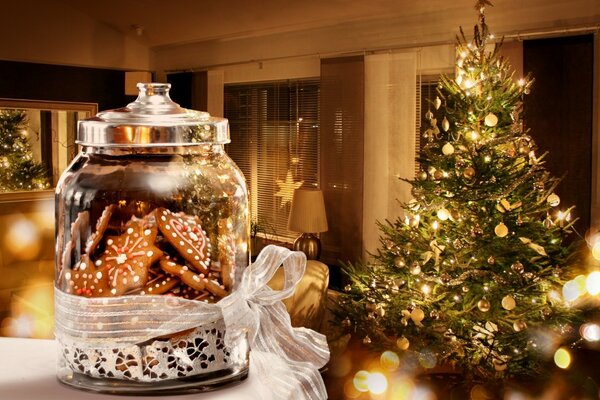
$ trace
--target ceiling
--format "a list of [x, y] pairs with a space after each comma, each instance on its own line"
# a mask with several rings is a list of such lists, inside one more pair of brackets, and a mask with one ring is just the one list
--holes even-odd
[[464, 9], [473, 5], [474, 0], [303, 0], [299, 1], [283, 0], [132, 0], [59, 0], [64, 4], [85, 14], [127, 35], [135, 36], [141, 43], [150, 47], [168, 46], [213, 40], [227, 40], [334, 25], [350, 21], [370, 20], [385, 17], [409, 15], [424, 15], [445, 10]]

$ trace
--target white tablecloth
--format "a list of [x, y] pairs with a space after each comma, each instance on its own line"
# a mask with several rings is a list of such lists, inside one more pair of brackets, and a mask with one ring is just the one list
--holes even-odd
[[[59, 383], [55, 377], [56, 365], [56, 343], [51, 340], [0, 338], [0, 400], [7, 400], [122, 400], [129, 397], [90, 393], [68, 387]], [[251, 367], [249, 377], [238, 385], [212, 392], [185, 395], [169, 396], [160, 397], [160, 399], [171, 400], [209, 400], [273, 400], [268, 388], [262, 387], [256, 376], [253, 376]], [[157, 396], [136, 396], [134, 400], [157, 400]]]

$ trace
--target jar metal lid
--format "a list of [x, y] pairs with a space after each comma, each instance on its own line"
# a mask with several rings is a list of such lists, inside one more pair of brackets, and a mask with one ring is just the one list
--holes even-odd
[[224, 118], [213, 117], [206, 112], [195, 111], [183, 108], [171, 100], [169, 93], [171, 85], [162, 83], [138, 83], [139, 94], [136, 100], [123, 108], [99, 112], [95, 117], [80, 121], [78, 125], [78, 135], [76, 143], [85, 146], [127, 147], [174, 146], [185, 146], [201, 144], [225, 144], [230, 142], [229, 135], [228, 120]]

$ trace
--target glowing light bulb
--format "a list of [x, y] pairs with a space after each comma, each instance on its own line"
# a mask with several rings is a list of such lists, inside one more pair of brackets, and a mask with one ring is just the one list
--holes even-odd
[[487, 155], [484, 157], [484, 161], [487, 163], [489, 163], [491, 160], [491, 156]]
[[564, 348], [560, 348], [555, 352], [554, 357], [554, 361], [557, 366], [562, 369], [566, 369], [570, 367], [571, 361], [571, 356], [568, 350]]
[[477, 132], [475, 131], [471, 131], [469, 134], [469, 138], [474, 141], [478, 139], [479, 136]]
[[565, 283], [562, 290], [563, 297], [566, 301], [571, 302], [577, 300], [582, 293], [578, 284], [573, 280], [572, 280]]
[[437, 211], [437, 217], [442, 221], [447, 221], [450, 216], [450, 215], [449, 211], [444, 208], [442, 208]]
[[439, 223], [437, 221], [433, 221], [432, 225], [431, 223], [432, 228], [434, 231], [438, 229], [439, 229]]
[[466, 89], [471, 89], [475, 84], [475, 82], [471, 79], [467, 78], [464, 82], [463, 85]]
[[524, 86], [526, 82], [525, 83], [525, 79], [522, 78], [518, 80], [517, 84], [522, 87], [523, 86]]
[[600, 271], [595, 271], [591, 273], [590, 273], [587, 278], [586, 280], [585, 287], [588, 293], [592, 295], [597, 295], [600, 291]]
[[381, 354], [380, 359], [380, 363], [382, 367], [390, 371], [393, 371], [399, 368], [400, 360], [398, 354], [392, 351], [386, 351]]
[[431, 287], [429, 285], [425, 284], [421, 287], [421, 291], [426, 295], [429, 295], [431, 292]]

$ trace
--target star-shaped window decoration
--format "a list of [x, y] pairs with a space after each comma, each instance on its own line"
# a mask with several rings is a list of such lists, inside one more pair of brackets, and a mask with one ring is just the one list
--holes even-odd
[[288, 170], [285, 180], [276, 179], [276, 182], [279, 187], [279, 191], [275, 193], [275, 196], [281, 198], [281, 206], [284, 207], [288, 204], [292, 202], [293, 196], [295, 190], [302, 186], [303, 181], [294, 182], [292, 172]]

